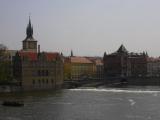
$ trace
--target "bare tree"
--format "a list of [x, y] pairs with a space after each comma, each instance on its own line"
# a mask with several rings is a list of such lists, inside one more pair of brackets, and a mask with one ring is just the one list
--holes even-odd
[[7, 47], [5, 45], [1, 44], [0, 45], [0, 61], [4, 60], [5, 56], [5, 52], [7, 49]]

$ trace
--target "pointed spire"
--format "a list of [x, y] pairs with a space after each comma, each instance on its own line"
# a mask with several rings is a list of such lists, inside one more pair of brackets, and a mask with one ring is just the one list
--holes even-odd
[[63, 53], [61, 51], [61, 56], [63, 56]]
[[73, 57], [73, 51], [71, 49], [71, 55], [69, 56]]
[[33, 36], [33, 26], [31, 26], [31, 22], [30, 17], [29, 15], [29, 21], [26, 31], [27, 38], [33, 38], [32, 34]]
[[121, 45], [117, 51], [119, 53], [128, 53], [127, 49], [125, 48], [123, 44], [121, 44]]
[[29, 17], [29, 25], [31, 26], [30, 14]]
[[148, 58], [148, 54], [146, 50], [146, 53], [145, 53]]
[[104, 53], [104, 57], [107, 55], [105, 51]]

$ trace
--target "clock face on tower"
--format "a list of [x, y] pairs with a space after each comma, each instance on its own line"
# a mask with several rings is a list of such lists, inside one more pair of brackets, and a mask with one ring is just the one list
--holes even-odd
[[29, 44], [29, 48], [32, 49], [36, 48], [35, 47], [34, 43], [30, 42]]

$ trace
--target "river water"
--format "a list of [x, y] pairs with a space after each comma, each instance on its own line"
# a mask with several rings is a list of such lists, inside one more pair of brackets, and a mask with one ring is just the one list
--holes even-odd
[[19, 99], [24, 101], [24, 107], [8, 107], [0, 105], [0, 120], [160, 120], [160, 88], [156, 87], [131, 87], [129, 88], [101, 88], [97, 89], [93, 88], [91, 89], [74, 89], [64, 90], [53, 92], [49, 91], [45, 92], [19, 93], [11, 94], [0, 94], [0, 102], [7, 99], [13, 100], [15, 99]]

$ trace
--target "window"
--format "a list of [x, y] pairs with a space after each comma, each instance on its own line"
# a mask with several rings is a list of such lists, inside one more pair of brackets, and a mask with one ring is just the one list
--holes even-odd
[[35, 80], [33, 78], [32, 82], [33, 86], [35, 84]]
[[45, 76], [44, 70], [41, 71], [42, 76]]
[[41, 84], [41, 80], [40, 79], [38, 80], [39, 84]]
[[42, 81], [44, 85], [44, 78]]
[[41, 76], [41, 71], [39, 69], [37, 74], [39, 75], [37, 76]]
[[48, 76], [48, 70], [46, 70], [46, 76]]

